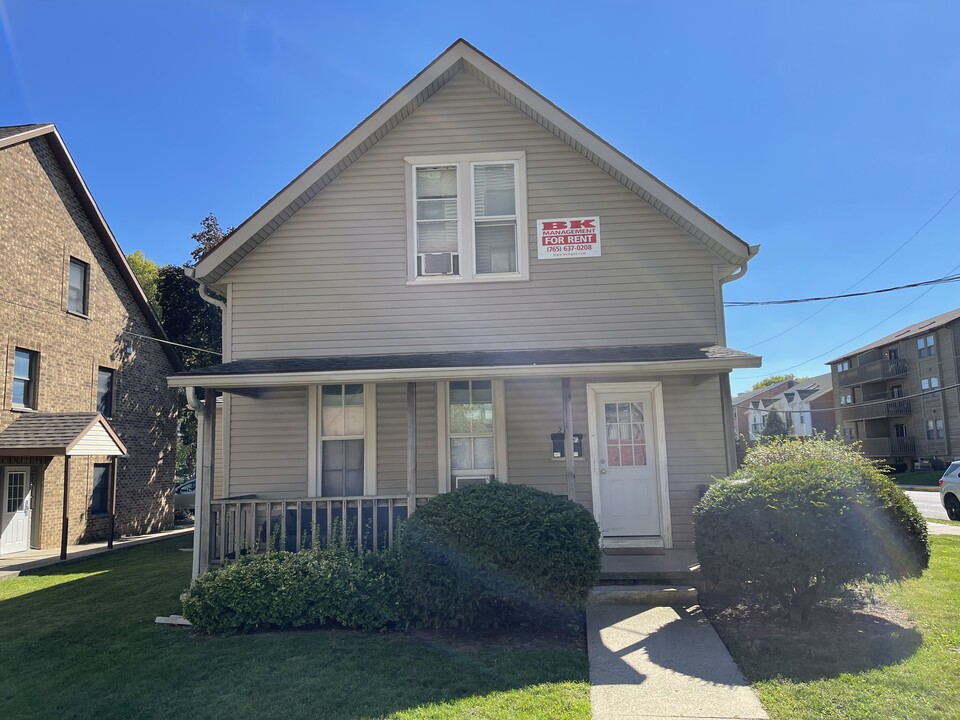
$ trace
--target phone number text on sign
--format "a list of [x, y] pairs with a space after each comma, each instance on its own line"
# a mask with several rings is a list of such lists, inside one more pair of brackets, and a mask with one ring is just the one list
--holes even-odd
[[596, 257], [601, 255], [600, 232], [600, 217], [582, 217], [580, 218], [569, 218], [537, 220], [538, 259], [549, 259], [579, 257]]

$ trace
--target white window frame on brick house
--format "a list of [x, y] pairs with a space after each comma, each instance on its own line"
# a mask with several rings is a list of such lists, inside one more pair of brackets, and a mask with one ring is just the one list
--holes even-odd
[[[408, 285], [447, 283], [521, 281], [529, 279], [529, 241], [526, 188], [525, 152], [520, 151], [498, 153], [478, 153], [407, 157], [405, 161], [405, 177], [408, 257]], [[417, 172], [427, 168], [447, 168], [456, 170], [456, 209], [457, 243], [455, 262], [450, 261], [450, 272], [423, 275], [422, 270], [426, 260], [418, 250], [418, 227], [431, 222], [454, 222], [453, 218], [418, 218], [418, 204], [426, 200], [417, 196]], [[514, 167], [515, 214], [509, 215], [487, 216], [477, 214], [475, 173], [482, 166], [510, 164]], [[477, 228], [502, 226], [516, 225], [516, 270], [508, 272], [477, 272]]]
[[[89, 294], [90, 264], [75, 257], [70, 257], [68, 265], [67, 290], [67, 313], [87, 317], [89, 313]], [[80, 287], [77, 287], [74, 281], [74, 272], [75, 268], [80, 274]]]
[[[338, 434], [325, 431], [322, 420], [323, 404], [323, 386], [315, 385], [308, 387], [308, 497], [322, 497], [323, 449], [323, 441], [362, 440], [364, 444], [363, 451], [363, 496], [372, 496], [377, 494], [377, 387], [375, 383], [363, 383], [363, 433]], [[330, 386], [343, 387], [357, 383], [337, 383]]]

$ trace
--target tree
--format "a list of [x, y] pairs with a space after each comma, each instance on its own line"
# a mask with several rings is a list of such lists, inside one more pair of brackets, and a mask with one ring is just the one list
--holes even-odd
[[753, 385], [752, 390], [759, 390], [785, 381], [792, 380], [798, 383], [809, 379], [805, 377], [797, 377], [792, 373], [788, 373], [786, 374], [773, 375], [759, 381]]
[[790, 429], [788, 424], [779, 412], [774, 411], [767, 414], [760, 435], [766, 438], [785, 437], [790, 434]]
[[226, 230], [222, 229], [216, 216], [211, 213], [206, 216], [201, 222], [202, 230], [190, 236], [197, 242], [197, 247], [191, 251], [191, 256], [195, 263], [200, 261], [224, 239], [228, 235], [236, 228], [231, 227]]
[[126, 257], [151, 306], [158, 315], [160, 314], [159, 307], [157, 300], [157, 282], [159, 270], [158, 265], [144, 255], [143, 251], [137, 250]]

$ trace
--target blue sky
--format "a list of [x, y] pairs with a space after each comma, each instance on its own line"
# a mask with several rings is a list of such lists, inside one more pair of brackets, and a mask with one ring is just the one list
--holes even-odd
[[[857, 282], [928, 220], [960, 186], [960, 2], [689, 2], [491, 3], [461, 7], [448, 3], [355, 3], [186, 0], [0, 0], [0, 124], [55, 122], [124, 250], [141, 249], [159, 263], [183, 263], [203, 215], [214, 211], [225, 225], [237, 225], [461, 35], [749, 242], [763, 246], [745, 278], [726, 287], [727, 300], [759, 300], [839, 293]], [[917, 320], [960, 306], [960, 284], [836, 302], [811, 320], [769, 341], [819, 308], [819, 304], [779, 308], [732, 308], [727, 311], [728, 345], [764, 355], [763, 370], [734, 373], [734, 392], [748, 388], [759, 376], [786, 370], [812, 376], [826, 370], [822, 362]], [[854, 288], [859, 291], [940, 277], [960, 263], [960, 196], [902, 250]]]

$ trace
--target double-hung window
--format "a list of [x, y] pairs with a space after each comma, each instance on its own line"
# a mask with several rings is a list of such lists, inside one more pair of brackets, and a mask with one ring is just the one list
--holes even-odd
[[37, 409], [37, 380], [39, 365], [39, 353], [21, 348], [15, 348], [12, 396], [12, 407]]
[[75, 258], [70, 258], [69, 267], [68, 287], [67, 308], [69, 312], [86, 316], [88, 312], [89, 264]]
[[941, 440], [945, 438], [945, 429], [944, 422], [941, 418], [936, 420], [926, 420], [926, 436], [927, 440]]
[[455, 489], [468, 482], [476, 482], [478, 478], [489, 478], [495, 476], [496, 454], [493, 385], [491, 380], [475, 380], [471, 381], [450, 381], [449, 386], [448, 420], [451, 480], [451, 488]]
[[528, 275], [527, 231], [524, 157], [522, 152], [499, 154], [482, 154], [406, 159], [408, 169], [410, 281], [417, 283], [441, 281], [485, 281], [526, 279]]
[[936, 340], [935, 335], [930, 334], [924, 338], [917, 339], [918, 353], [918, 358], [933, 357], [936, 355]]
[[365, 429], [364, 386], [360, 384], [324, 385], [320, 391], [320, 442], [321, 472], [320, 494], [325, 497], [360, 496], [364, 494], [364, 455]]

